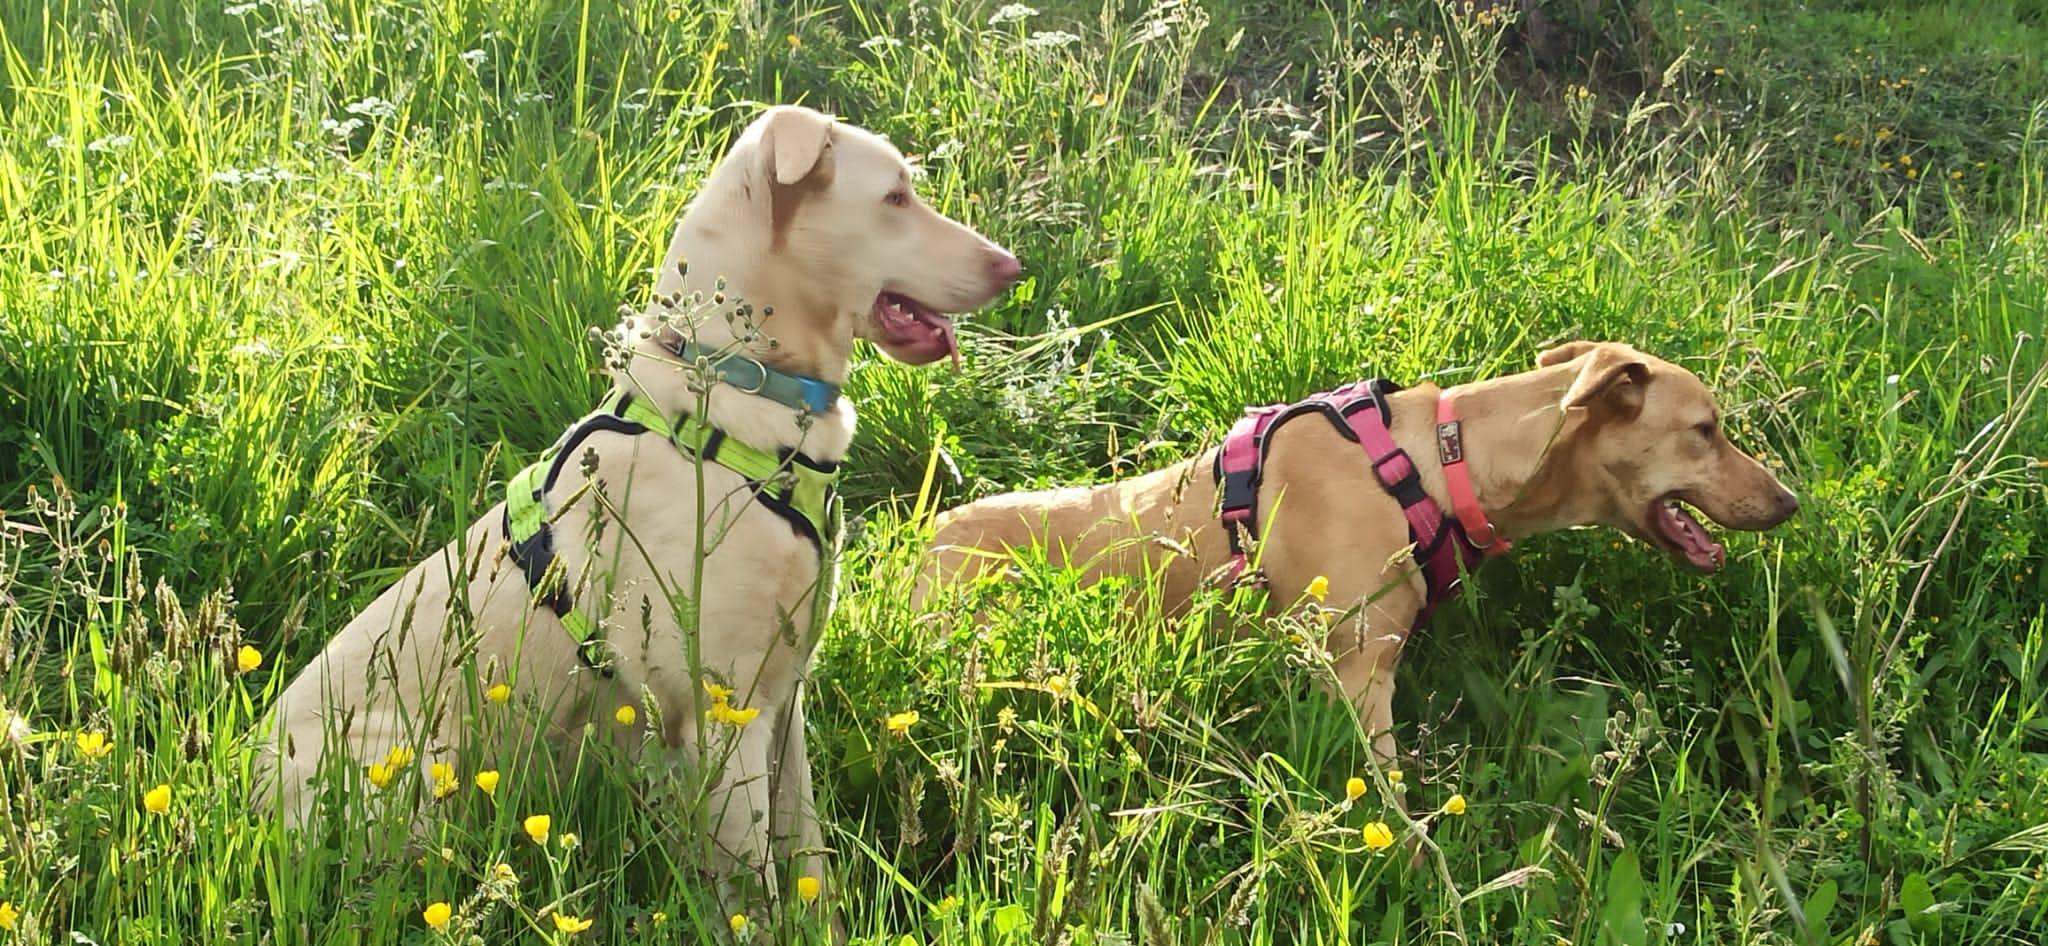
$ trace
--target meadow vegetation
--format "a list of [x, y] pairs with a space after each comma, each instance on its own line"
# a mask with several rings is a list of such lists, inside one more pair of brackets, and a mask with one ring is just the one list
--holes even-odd
[[[1027, 279], [964, 329], [966, 369], [909, 369], [864, 351], [849, 389], [860, 410], [844, 586], [811, 690], [812, 745], [836, 860], [823, 886], [854, 942], [884, 944], [2039, 943], [2048, 927], [2048, 466], [2041, 334], [2048, 291], [2048, 16], [2034, 3], [1551, 2], [1540, 44], [1498, 6], [1221, 0], [724, 4], [489, 0], [59, 0], [0, 4], [0, 904], [0, 942], [825, 941], [822, 906], [797, 900], [735, 920], [664, 846], [661, 779], [593, 738], [577, 771], [449, 772], [455, 791], [404, 774], [336, 772], [323, 834], [288, 838], [247, 801], [253, 725], [291, 673], [379, 589], [466, 524], [604, 388], [592, 331], [646, 297], [667, 234], [703, 173], [762, 102], [805, 101], [885, 133], [921, 159], [926, 198], [1018, 252]], [[1223, 597], [1172, 620], [1020, 556], [1014, 577], [913, 614], [903, 596], [928, 511], [1002, 489], [1126, 476], [1212, 445], [1240, 409], [1371, 376], [1449, 383], [1523, 369], [1546, 343], [1580, 337], [1626, 340], [1694, 369], [1719, 391], [1735, 440], [1767, 458], [1805, 499], [1802, 514], [1769, 537], [1731, 536], [1729, 569], [1705, 579], [1603, 530], [1527, 541], [1408, 647], [1397, 708], [1413, 758], [1379, 770], [1347, 711], [1323, 697], [1314, 626], [1250, 616], [1236, 639], [1208, 630]]]

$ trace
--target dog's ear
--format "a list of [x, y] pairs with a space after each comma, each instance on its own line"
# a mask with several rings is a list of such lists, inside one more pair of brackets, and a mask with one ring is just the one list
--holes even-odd
[[835, 120], [814, 110], [798, 106], [776, 106], [763, 117], [762, 143], [770, 179], [775, 184], [789, 186], [803, 181], [819, 167], [830, 151]]
[[1539, 353], [1536, 359], [1536, 366], [1540, 368], [1549, 367], [1571, 361], [1595, 348], [1599, 343], [1575, 339]]
[[[1649, 373], [1648, 363], [1637, 351], [1621, 345], [1574, 342], [1539, 355], [1539, 365], [1546, 366], [1583, 358], [1578, 375], [1562, 397], [1562, 407], [1566, 409], [1590, 407], [1597, 403], [1609, 404], [1630, 415], [1642, 407]], [[1568, 349], [1574, 351], [1569, 357], [1552, 358]]]

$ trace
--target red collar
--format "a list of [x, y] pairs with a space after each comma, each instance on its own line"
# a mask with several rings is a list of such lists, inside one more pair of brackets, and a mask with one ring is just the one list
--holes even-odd
[[1495, 528], [1486, 515], [1477, 498], [1465, 460], [1461, 424], [1455, 409], [1451, 389], [1443, 389], [1438, 399], [1436, 437], [1439, 458], [1454, 514], [1470, 544], [1489, 557], [1510, 552], [1511, 542]]

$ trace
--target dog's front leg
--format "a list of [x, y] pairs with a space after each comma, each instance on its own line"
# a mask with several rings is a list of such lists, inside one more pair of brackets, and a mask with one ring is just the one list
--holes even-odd
[[[770, 762], [775, 727], [762, 722], [740, 728], [724, 764], [722, 776], [708, 797], [710, 819], [715, 826], [714, 834], [726, 902], [734, 908], [778, 891], [777, 874], [770, 852], [771, 777]], [[750, 883], [741, 877], [751, 878], [760, 890], [750, 895], [745, 893]]]
[[811, 877], [823, 882], [823, 837], [816, 809], [811, 769], [807, 753], [806, 726], [803, 705], [803, 687], [799, 683], [776, 734], [779, 745], [779, 756], [773, 788], [773, 826], [778, 860], [788, 863], [795, 877]]

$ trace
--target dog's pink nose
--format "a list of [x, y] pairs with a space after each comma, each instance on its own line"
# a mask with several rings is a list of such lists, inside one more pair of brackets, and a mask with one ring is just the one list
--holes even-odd
[[990, 273], [997, 281], [1005, 285], [1013, 283], [1020, 277], [1022, 270], [1021, 263], [1015, 256], [1004, 250], [991, 247]]

